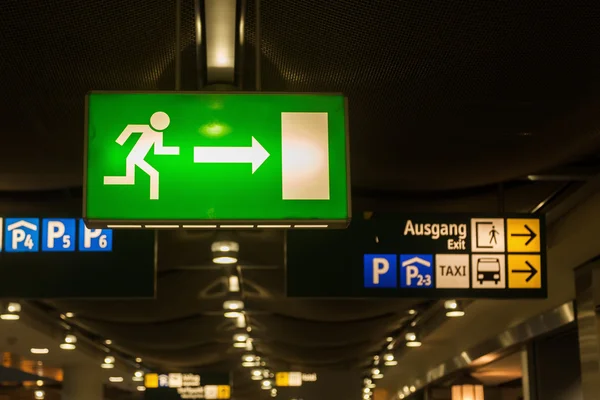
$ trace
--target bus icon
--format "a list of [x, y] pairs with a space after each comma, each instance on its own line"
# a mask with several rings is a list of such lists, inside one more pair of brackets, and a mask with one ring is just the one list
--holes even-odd
[[501, 289], [506, 286], [504, 275], [504, 258], [498, 256], [487, 254], [489, 255], [473, 255], [473, 288], [482, 288]]

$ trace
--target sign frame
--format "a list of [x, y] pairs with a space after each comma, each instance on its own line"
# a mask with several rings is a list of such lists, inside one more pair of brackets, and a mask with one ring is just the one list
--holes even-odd
[[[267, 228], [290, 229], [302, 228], [315, 229], [329, 228], [334, 229], [344, 229], [348, 227], [352, 218], [351, 185], [351, 174], [348, 99], [343, 93], [335, 92], [267, 92], [221, 91], [129, 91], [91, 90], [86, 93], [85, 100], [83, 173], [83, 198], [82, 217], [89, 228], [128, 229], [193, 229], [197, 228], [218, 229], [246, 229]], [[315, 96], [339, 96], [343, 98], [344, 107], [345, 141], [346, 195], [347, 218], [343, 219], [274, 219], [270, 220], [254, 219], [165, 219], [150, 220], [130, 219], [125, 220], [113, 219], [98, 219], [90, 218], [87, 213], [88, 183], [89, 112], [89, 99], [91, 94], [166, 94], [189, 95], [252, 95], [263, 96], [267, 95], [292, 96], [310, 95]]]
[[[347, 263], [345, 267], [346, 272], [352, 271], [354, 281], [357, 275], [361, 276], [361, 287], [346, 288], [330, 290], [330, 294], [324, 294], [324, 290], [320, 289], [312, 290], [320, 294], [299, 293], [298, 286], [290, 287], [291, 279], [300, 280], [298, 273], [291, 273], [295, 277], [290, 279], [289, 237], [296, 235], [306, 235], [302, 232], [292, 231], [285, 232], [284, 262], [285, 290], [286, 296], [290, 298], [325, 299], [349, 299], [420, 298], [443, 299], [504, 299], [508, 300], [523, 299], [543, 299], [548, 298], [548, 280], [546, 223], [544, 214], [514, 213], [433, 213], [379, 213], [381, 220], [385, 220], [387, 216], [392, 216], [396, 221], [413, 218], [426, 219], [463, 218], [469, 225], [472, 219], [485, 219], [504, 218], [506, 226], [509, 219], [534, 219], [539, 220], [539, 231], [540, 252], [509, 252], [507, 248], [502, 252], [496, 253], [504, 255], [505, 287], [500, 289], [492, 288], [474, 288], [472, 284], [473, 256], [478, 256], [482, 253], [474, 252], [469, 246], [469, 251], [454, 252], [450, 250], [445, 253], [431, 252], [435, 261], [437, 254], [467, 255], [469, 259], [469, 288], [439, 288], [435, 286], [428, 288], [403, 288], [399, 279], [395, 288], [380, 287], [376, 288], [367, 288], [362, 277], [364, 273], [364, 263], [358, 272], [354, 269], [356, 265]], [[527, 288], [509, 287], [509, 267], [507, 263], [510, 256], [539, 255], [541, 270], [541, 288]], [[352, 235], [352, 224], [346, 231], [313, 231], [311, 241], [317, 243], [325, 237], [331, 238], [335, 235]], [[355, 218], [352, 223], [365, 225], [377, 220], [378, 213], [375, 213], [371, 219]], [[398, 265], [397, 276], [401, 275], [399, 262], [402, 249], [395, 249], [388, 254], [396, 254]], [[314, 267], [302, 275], [303, 281], [306, 287], [307, 275], [319, 272], [319, 267]], [[365, 246], [361, 244], [360, 251], [355, 252], [364, 255], [377, 253], [365, 251]], [[471, 229], [468, 225], [466, 241], [472, 239]], [[359, 244], [351, 242], [346, 242], [346, 248], [353, 248]], [[340, 272], [345, 269], [338, 266], [335, 272]], [[297, 264], [306, 265], [306, 259]], [[301, 240], [305, 245], [307, 240]], [[323, 284], [322, 277], [319, 284]], [[506, 231], [505, 238], [509, 237]], [[415, 250], [412, 254], [420, 252]], [[437, 272], [431, 272], [435, 276]], [[296, 267], [296, 271], [301, 269]]]

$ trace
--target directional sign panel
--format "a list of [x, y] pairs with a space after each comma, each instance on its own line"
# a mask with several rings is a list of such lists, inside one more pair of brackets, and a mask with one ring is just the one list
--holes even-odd
[[153, 298], [155, 294], [155, 231], [132, 231], [122, 230], [114, 233], [109, 229], [88, 229], [81, 218], [49, 217], [43, 218], [19, 217], [0, 218], [0, 230], [5, 245], [0, 247], [0, 298]]
[[144, 400], [150, 400], [213, 399], [231, 399], [231, 393], [230, 376], [226, 373], [149, 373], [145, 375], [144, 384], [146, 389], [144, 393]]
[[286, 233], [287, 294], [291, 297], [357, 297], [482, 298], [546, 298], [547, 288], [544, 219], [536, 215], [469, 215], [465, 214], [425, 215], [381, 214], [375, 213], [370, 219], [354, 218], [348, 229], [305, 232], [293, 229]]
[[286, 228], [346, 227], [350, 218], [349, 197], [349, 165], [345, 98], [340, 95], [310, 94], [216, 93], [141, 93], [93, 92], [87, 96], [87, 104], [84, 217], [89, 227], [166, 228], [247, 228], [268, 226]]

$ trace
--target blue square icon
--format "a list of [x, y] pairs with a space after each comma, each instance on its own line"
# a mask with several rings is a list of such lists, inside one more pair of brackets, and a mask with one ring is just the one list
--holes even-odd
[[98, 252], [108, 252], [112, 251], [112, 230], [108, 229], [90, 229], [86, 227], [83, 219], [80, 219], [79, 230], [79, 251]]
[[433, 274], [434, 268], [433, 259], [433, 255], [407, 254], [409, 255], [400, 255], [400, 286], [403, 288], [433, 288]]
[[397, 288], [397, 255], [393, 254], [364, 254], [364, 288]]
[[70, 252], [75, 251], [76, 231], [76, 219], [64, 219], [56, 218], [54, 219], [46, 218], [42, 220], [42, 251], [63, 252]]
[[4, 246], [6, 252], [37, 252], [39, 248], [39, 235], [40, 231], [39, 220], [38, 218], [7, 218], [6, 221], [4, 231]]

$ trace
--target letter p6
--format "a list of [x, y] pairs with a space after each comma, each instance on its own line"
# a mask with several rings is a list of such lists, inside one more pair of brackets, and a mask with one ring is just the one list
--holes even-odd
[[397, 279], [397, 255], [393, 254], [364, 254], [364, 288], [396, 288], [398, 284]]

